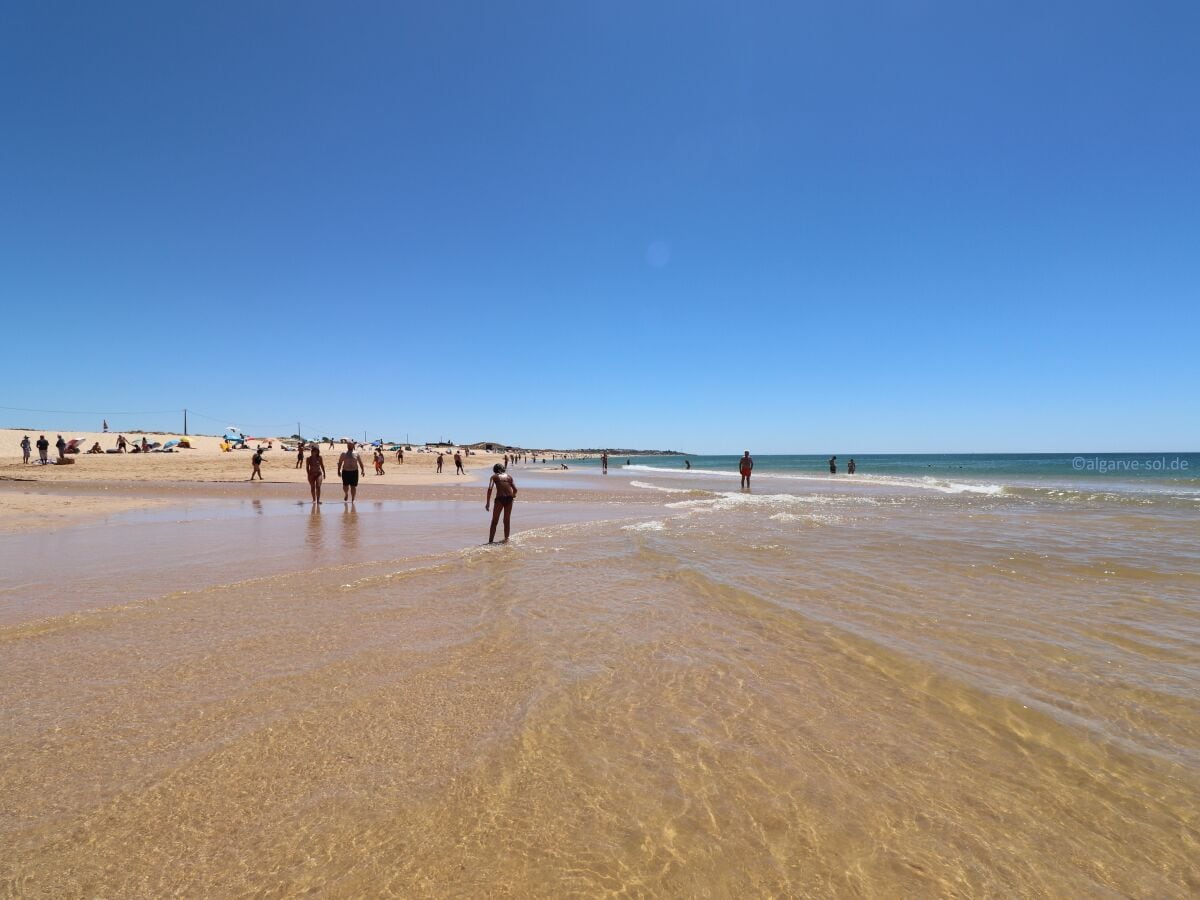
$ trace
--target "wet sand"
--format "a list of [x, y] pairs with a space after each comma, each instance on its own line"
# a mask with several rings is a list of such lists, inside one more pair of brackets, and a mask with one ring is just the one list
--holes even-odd
[[743, 495], [663, 478], [640, 490], [628, 478], [538, 474], [524, 477], [512, 545], [485, 548], [482, 490], [410, 486], [400, 495], [313, 510], [289, 487], [104, 485], [91, 490], [136, 491], [167, 505], [70, 528], [0, 537], [5, 563], [0, 623], [1, 883], [18, 896], [302, 895], [353, 896], [1193, 896], [1200, 888], [1200, 707], [1195, 699], [1200, 642], [1194, 508], [1085, 503], [1073, 507], [1013, 497], [931, 495], [857, 485]]

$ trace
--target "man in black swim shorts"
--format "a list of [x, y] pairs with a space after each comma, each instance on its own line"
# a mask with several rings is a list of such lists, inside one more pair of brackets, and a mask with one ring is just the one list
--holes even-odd
[[362, 468], [362, 459], [355, 450], [355, 441], [349, 441], [345, 452], [340, 454], [338, 464], [338, 473], [341, 477], [344, 491], [344, 501], [354, 502], [356, 495], [360, 472]]

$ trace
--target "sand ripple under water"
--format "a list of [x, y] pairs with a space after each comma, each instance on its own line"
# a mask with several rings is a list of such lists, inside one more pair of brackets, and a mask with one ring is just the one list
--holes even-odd
[[[257, 577], [222, 543], [227, 569], [203, 575], [163, 546], [159, 556], [196, 583], [185, 587], [168, 571], [148, 577], [163, 589], [122, 603], [80, 558], [88, 539], [76, 533], [56, 583], [90, 599], [41, 616], [12, 613], [39, 576], [14, 574], [4, 585], [8, 616], [0, 632], [0, 847], [0, 882], [11, 896], [601, 896], [1193, 896], [1200, 891], [1200, 596], [1194, 511], [1046, 502], [982, 494], [682, 495], [630, 488], [640, 499], [610, 498], [604, 521], [591, 521], [583, 504], [554, 517], [518, 504], [531, 527], [506, 548], [436, 547], [460, 522], [433, 509], [420, 522], [383, 509], [350, 525], [338, 510], [314, 519], [304, 510], [222, 522], [220, 531], [180, 526], [195, 560], [222, 541], [259, 541], [271, 564]], [[359, 544], [349, 558], [322, 555], [354, 533]], [[396, 553], [407, 527], [427, 532]]]

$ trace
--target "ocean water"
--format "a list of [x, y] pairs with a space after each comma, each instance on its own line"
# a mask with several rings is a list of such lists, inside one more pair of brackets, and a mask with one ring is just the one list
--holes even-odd
[[[1018, 486], [1050, 486], [1121, 489], [1133, 484], [1140, 491], [1157, 486], [1165, 491], [1193, 492], [1200, 497], [1200, 453], [1164, 452], [1126, 453], [1085, 452], [1068, 454], [889, 454], [837, 455], [838, 476], [847, 476], [846, 466], [852, 457], [857, 461], [857, 479], [924, 479], [947, 483], [996, 482]], [[610, 457], [610, 468], [689, 471], [697, 474], [724, 475], [737, 472], [740, 455], [671, 456]], [[828, 455], [754, 455], [756, 476], [804, 478], [828, 478]], [[575, 465], [593, 469], [601, 466], [598, 458], [576, 460]], [[691, 463], [691, 470], [685, 470], [684, 459]]]
[[1196, 896], [1200, 874], [1200, 498], [1189, 478], [1039, 474], [1029, 462], [928, 471], [898, 458], [890, 470], [865, 460], [855, 479], [810, 471], [811, 458], [761, 459], [750, 492], [740, 491], [727, 459], [695, 459], [690, 473], [659, 457], [601, 475], [588, 464], [554, 472], [517, 465], [516, 537], [508, 547], [479, 546], [485, 519], [477, 496], [456, 503], [385, 503], [320, 511], [285, 502], [120, 518], [106, 525], [1, 539], [0, 728], [0, 881], [14, 895], [633, 896]]

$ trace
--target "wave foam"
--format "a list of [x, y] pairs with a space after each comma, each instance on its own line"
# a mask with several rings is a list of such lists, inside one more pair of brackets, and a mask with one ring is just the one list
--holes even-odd
[[644, 522], [622, 526], [622, 530], [637, 532], [662, 531], [665, 529], [665, 522], [658, 520]]
[[[821, 474], [797, 474], [755, 471], [754, 479], [775, 479], [791, 481], [810, 481], [837, 485], [869, 484], [905, 488], [916, 488], [950, 494], [970, 493], [991, 496], [1004, 494], [1004, 486], [992, 483], [972, 483], [938, 479], [930, 476], [916, 477], [877, 475], [832, 476]], [[732, 479], [737, 477], [737, 472], [732, 470], [686, 469], [671, 467], [659, 467], [634, 464], [622, 468], [629, 470], [636, 470], [640, 472], [690, 476], [717, 477]], [[641, 481], [637, 486], [651, 486]]]

